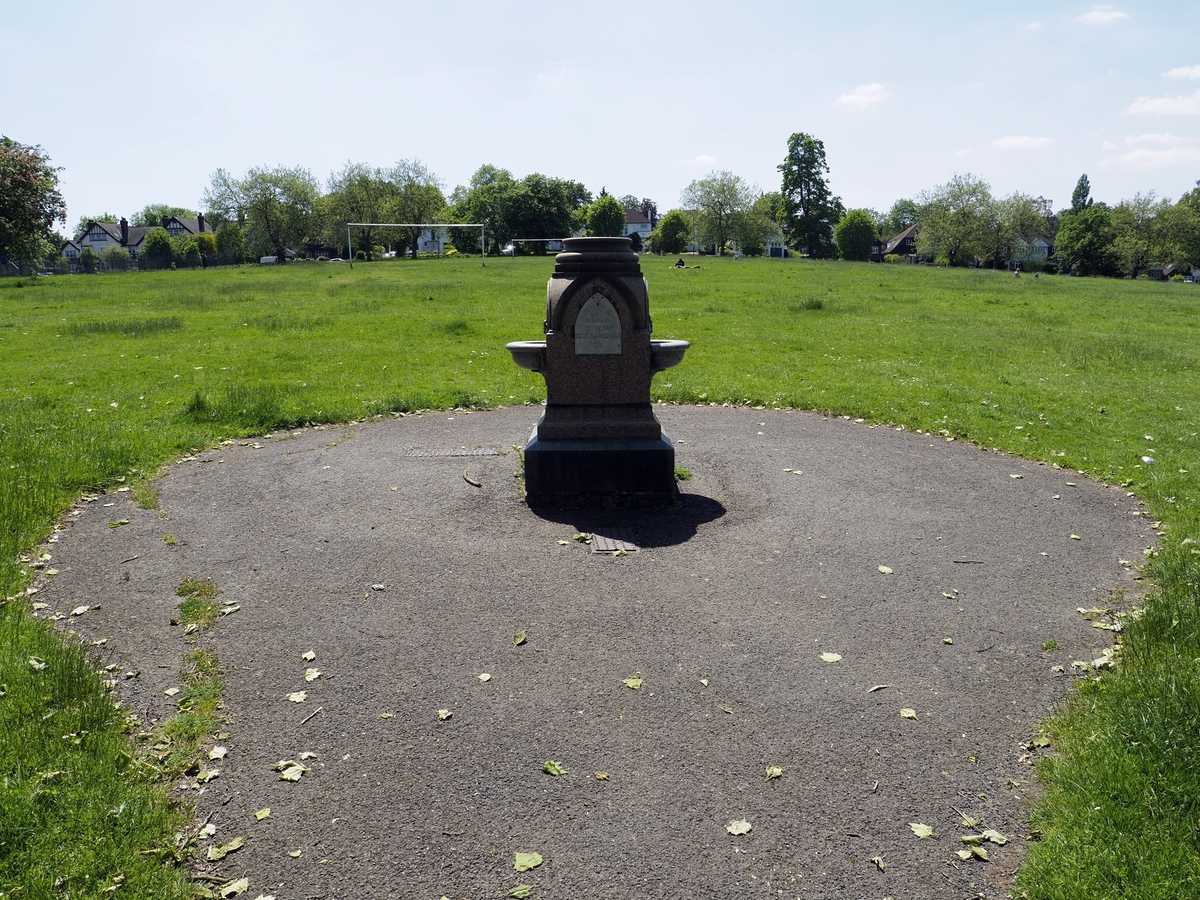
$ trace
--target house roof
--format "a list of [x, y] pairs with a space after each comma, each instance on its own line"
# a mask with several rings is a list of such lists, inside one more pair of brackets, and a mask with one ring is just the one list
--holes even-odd
[[919, 230], [919, 223], [914, 223], [894, 237], [887, 245], [884, 251], [885, 254], [890, 254], [907, 239], [914, 238]]
[[81, 249], [79, 244], [74, 240], [66, 240], [60, 248], [60, 253], [65, 250], [67, 246], [73, 246], [77, 251]]
[[[197, 234], [201, 232], [198, 219], [192, 218], [184, 218], [175, 216], [167, 220], [176, 222], [186, 230], [193, 234]], [[206, 221], [202, 230], [207, 233], [211, 233], [213, 230], [210, 224]]]
[[626, 208], [625, 212], [626, 220], [626, 224], [650, 224], [650, 219], [638, 209]]

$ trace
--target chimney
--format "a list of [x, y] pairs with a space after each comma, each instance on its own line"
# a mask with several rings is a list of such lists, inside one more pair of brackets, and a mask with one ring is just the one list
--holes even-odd
[[197, 216], [198, 229], [198, 233], [204, 233], [205, 229], [205, 223], [203, 215], [201, 211]]
[[169, 217], [165, 215], [164, 214], [161, 218], [162, 227], [167, 230], [169, 222]]
[[120, 231], [121, 237], [120, 242], [122, 246], [126, 246], [128, 243], [128, 230], [129, 226], [126, 218], [122, 217], [120, 220]]

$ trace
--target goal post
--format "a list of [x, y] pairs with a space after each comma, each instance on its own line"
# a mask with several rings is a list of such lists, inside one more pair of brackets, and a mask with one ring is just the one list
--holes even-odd
[[347, 222], [347, 247], [349, 251], [349, 259], [350, 267], [353, 268], [353, 247], [351, 235], [351, 227], [382, 227], [415, 228], [432, 230], [454, 228], [479, 228], [481, 233], [481, 265], [486, 266], [486, 244], [485, 225], [480, 223], [400, 223], [396, 222], [380, 223], [351, 223]]

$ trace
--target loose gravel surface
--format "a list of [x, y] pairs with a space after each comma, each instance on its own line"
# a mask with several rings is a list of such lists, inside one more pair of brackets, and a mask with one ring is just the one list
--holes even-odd
[[[502, 898], [524, 883], [533, 898], [1004, 898], [1028, 837], [1027, 810], [1037, 791], [1029, 742], [1071, 689], [1074, 661], [1097, 659], [1111, 638], [1076, 610], [1128, 603], [1136, 591], [1131, 566], [1155, 537], [1134, 498], [1070, 472], [930, 436], [791, 411], [666, 406], [657, 411], [691, 477], [678, 507], [667, 511], [534, 512], [520, 500], [519, 453], [539, 413], [533, 408], [431, 413], [385, 421], [278, 433], [185, 458], [158, 482], [162, 508], [142, 511], [122, 492], [79, 504], [50, 548], [58, 574], [40, 584], [41, 616], [94, 604], [92, 611], [58, 622], [101, 644], [97, 661], [141, 673], [117, 685], [122, 700], [148, 724], [170, 716], [183, 655], [194, 646], [215, 651], [226, 673], [224, 758], [214, 781], [177, 787], [218, 830], [199, 850], [243, 836], [246, 844], [217, 863], [197, 857], [195, 871], [219, 879], [249, 878], [248, 898]], [[183, 577], [212, 578], [239, 609], [196, 636], [173, 624]], [[991, 860], [959, 860], [960, 836], [986, 827], [1009, 838], [986, 846]], [[576, 533], [612, 534], [616, 526], [639, 548], [625, 555], [595, 553]], [[299, 782], [280, 781], [273, 764], [309, 753]], [[539, 853], [539, 867], [514, 872], [515, 853]], [[491, 448], [496, 455], [409, 455]], [[934, 836], [919, 840], [909, 823], [931, 825]]]

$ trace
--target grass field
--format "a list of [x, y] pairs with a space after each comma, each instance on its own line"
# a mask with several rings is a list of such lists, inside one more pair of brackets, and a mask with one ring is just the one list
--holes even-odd
[[[1200, 896], [1200, 551], [1200, 290], [1191, 285], [1002, 275], [985, 271], [774, 260], [703, 260], [700, 270], [673, 271], [666, 260], [644, 257], [656, 337], [688, 339], [693, 345], [682, 365], [656, 377], [653, 393], [663, 401], [805, 407], [925, 430], [1076, 468], [1136, 491], [1162, 523], [1163, 547], [1145, 562], [1157, 590], [1141, 619], [1125, 628], [1121, 667], [1097, 681], [1082, 681], [1068, 708], [1046, 725], [1058, 752], [1040, 768], [1045, 790], [1018, 890], [1034, 898], [1148, 898]], [[143, 480], [176, 455], [226, 438], [307, 422], [352, 420], [421, 408], [538, 402], [545, 394], [541, 378], [514, 366], [503, 343], [540, 337], [551, 258], [405, 260], [348, 267], [316, 265], [0, 281], [0, 596], [21, 592], [33, 561], [28, 554], [80, 491]], [[93, 896], [124, 874], [121, 896], [182, 896], [188, 887], [172, 865], [176, 854], [139, 852], [171, 845], [184, 813], [170, 808], [162, 781], [147, 775], [99, 681], [78, 650], [53, 639], [21, 602], [8, 602], [0, 617], [0, 897]]]

